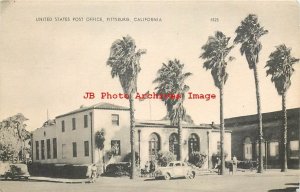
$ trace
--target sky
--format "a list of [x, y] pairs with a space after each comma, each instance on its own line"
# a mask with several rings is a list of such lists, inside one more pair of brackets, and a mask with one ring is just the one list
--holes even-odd
[[[116, 40], [128, 35], [134, 38], [138, 49], [147, 49], [147, 54], [143, 55], [140, 61], [142, 69], [138, 77], [138, 93], [144, 93], [149, 90], [153, 92], [156, 85], [151, 82], [156, 78], [158, 69], [169, 60], [178, 59], [185, 64], [184, 71], [194, 73], [191, 77], [186, 80], [191, 92], [201, 94], [214, 94], [218, 96], [210, 101], [186, 99], [184, 104], [188, 113], [196, 123], [219, 123], [219, 91], [214, 85], [210, 72], [203, 69], [203, 60], [199, 58], [202, 52], [201, 48], [215, 31], [219, 30], [231, 38], [231, 43], [235, 36], [235, 30], [242, 20], [250, 13], [257, 14], [260, 24], [270, 32], [261, 38], [262, 48], [258, 65], [261, 95], [262, 112], [268, 112], [281, 110], [281, 99], [266, 72], [265, 64], [271, 52], [279, 45], [283, 43], [292, 48], [293, 56], [300, 58], [299, 4], [295, 1], [261, 1], [257, 2], [235, 1], [226, 1], [152, 2], [134, 2], [70, 1], [66, 2], [50, 1], [46, 2], [36, 1], [1, 1], [0, 6], [0, 120], [21, 112], [29, 119], [26, 123], [27, 129], [31, 131], [41, 126], [47, 120], [47, 116], [52, 119], [60, 115], [76, 109], [83, 105], [87, 106], [101, 102], [107, 102], [119, 105], [128, 106], [128, 101], [123, 99], [100, 99], [101, 92], [122, 93], [122, 89], [118, 79], [112, 79], [110, 72], [110, 67], [106, 65], [112, 43]], [[229, 75], [224, 92], [224, 118], [256, 114], [256, 101], [253, 71], [249, 69], [245, 57], [240, 55], [239, 44], [230, 52], [236, 59], [230, 63], [227, 68]], [[160, 119], [167, 114], [164, 104], [158, 100], [148, 100], [142, 101], [135, 100], [136, 119]], [[300, 64], [297, 63], [292, 79], [292, 84], [287, 95], [287, 108], [300, 107]], [[135, 22], [133, 18], [160, 18], [161, 22]], [[120, 21], [110, 22], [105, 20], [112, 17], [129, 18], [129, 22]], [[84, 99], [85, 92], [94, 92], [96, 96], [93, 100]], [[71, 21], [55, 21], [55, 17], [67, 17]], [[100, 17], [104, 21], [85, 21], [91, 17]], [[37, 18], [51, 17], [53, 21], [37, 21]], [[82, 17], [84, 21], [73, 21], [73, 17]], [[210, 18], [218, 18], [218, 22], [212, 22]]]

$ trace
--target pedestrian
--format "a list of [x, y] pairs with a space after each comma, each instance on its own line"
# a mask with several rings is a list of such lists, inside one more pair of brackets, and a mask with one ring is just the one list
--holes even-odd
[[232, 159], [233, 167], [233, 172], [236, 172], [237, 170], [237, 165], [238, 161], [235, 155], [234, 155]]
[[221, 159], [219, 158], [217, 158], [217, 163], [218, 175], [222, 174], [221, 173]]
[[96, 164], [93, 164], [91, 168], [91, 181], [89, 182], [93, 183], [96, 182], [97, 172], [97, 168]]
[[154, 161], [150, 161], [150, 168], [149, 166], [150, 171], [149, 169], [151, 176], [152, 176], [155, 170], [155, 165]]

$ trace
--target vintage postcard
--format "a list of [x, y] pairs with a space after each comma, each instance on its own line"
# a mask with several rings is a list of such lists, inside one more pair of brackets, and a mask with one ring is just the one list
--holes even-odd
[[300, 18], [299, 1], [164, 1], [76, 1], [2, 0], [0, 4], [0, 192], [25, 191], [196, 191], [212, 192], [227, 191], [267, 191], [271, 192], [286, 191], [299, 191], [300, 165], [299, 139], [300, 121]]

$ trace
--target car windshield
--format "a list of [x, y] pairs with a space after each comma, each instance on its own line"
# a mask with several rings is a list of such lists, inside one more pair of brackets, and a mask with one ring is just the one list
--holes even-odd
[[169, 165], [170, 167], [174, 167], [172, 166], [175, 164], [171, 163]]
[[175, 167], [176, 166], [181, 166], [181, 163], [176, 163]]

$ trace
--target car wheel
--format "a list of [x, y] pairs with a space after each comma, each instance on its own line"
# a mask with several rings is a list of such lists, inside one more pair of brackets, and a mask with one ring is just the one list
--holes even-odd
[[195, 175], [194, 172], [187, 172], [186, 177], [185, 175], [186, 179], [193, 179]]
[[170, 180], [171, 177], [169, 173], [166, 173], [164, 176], [165, 181], [166, 180]]

